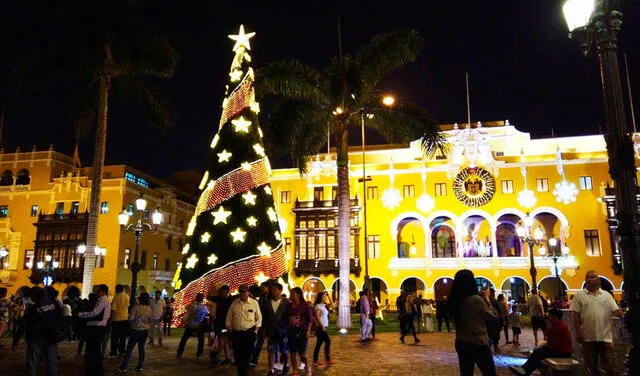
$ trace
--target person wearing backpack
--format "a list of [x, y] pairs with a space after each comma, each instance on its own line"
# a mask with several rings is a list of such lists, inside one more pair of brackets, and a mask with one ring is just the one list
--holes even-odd
[[26, 375], [37, 375], [38, 364], [41, 359], [44, 359], [46, 366], [46, 376], [56, 376], [58, 369], [58, 353], [57, 349], [58, 333], [63, 330], [63, 320], [61, 307], [53, 300], [47, 298], [45, 290], [37, 286], [31, 288], [30, 294], [33, 304], [29, 306], [24, 315], [25, 329], [25, 338], [27, 346]]

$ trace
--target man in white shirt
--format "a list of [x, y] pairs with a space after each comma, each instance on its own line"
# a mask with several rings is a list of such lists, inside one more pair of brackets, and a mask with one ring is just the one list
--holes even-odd
[[531, 288], [531, 295], [528, 300], [528, 305], [531, 318], [531, 323], [534, 335], [535, 347], [539, 346], [538, 345], [538, 328], [544, 333], [545, 328], [544, 307], [541, 296], [539, 296], [536, 288]]
[[256, 334], [262, 323], [262, 317], [258, 303], [255, 299], [249, 297], [248, 287], [245, 283], [238, 287], [239, 295], [232, 303], [228, 311], [225, 322], [225, 326], [231, 331], [231, 337], [237, 370], [239, 376], [245, 376], [247, 375], [251, 354], [256, 337]]
[[585, 366], [591, 375], [599, 375], [599, 368], [605, 369], [607, 375], [618, 375], [615, 364], [615, 354], [612, 342], [612, 315], [622, 316], [623, 312], [617, 305], [611, 294], [600, 289], [600, 278], [596, 271], [590, 270], [585, 275], [586, 289], [577, 293], [572, 300], [570, 308], [574, 313], [574, 317], [578, 342], [582, 344]]
[[158, 344], [162, 347], [163, 333], [161, 324], [166, 308], [166, 304], [164, 300], [161, 295], [161, 291], [157, 290], [155, 293], [155, 298], [151, 302], [151, 306], [153, 313], [149, 331], [149, 344], [154, 345], [155, 343], [154, 339], [154, 335], [157, 330], [158, 334]]
[[102, 351], [103, 343], [106, 336], [106, 329], [111, 313], [111, 305], [108, 299], [108, 285], [102, 284], [97, 287], [96, 294], [98, 298], [95, 308], [89, 312], [81, 312], [77, 314], [81, 318], [88, 318], [86, 336], [86, 347], [84, 359], [85, 367], [85, 374], [93, 376], [103, 376], [104, 374]]

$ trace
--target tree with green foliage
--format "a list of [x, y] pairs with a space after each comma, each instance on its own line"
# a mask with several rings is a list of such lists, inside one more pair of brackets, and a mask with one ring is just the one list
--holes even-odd
[[319, 152], [323, 144], [328, 142], [327, 126], [336, 137], [337, 153], [339, 263], [339, 313], [338, 326], [343, 330], [351, 327], [349, 288], [350, 195], [348, 161], [348, 135], [350, 127], [360, 127], [364, 115], [374, 113], [374, 117], [366, 121], [366, 126], [373, 128], [390, 142], [404, 142], [421, 137], [424, 154], [429, 155], [444, 149], [444, 140], [430, 114], [424, 109], [412, 103], [399, 101], [393, 107], [382, 104], [383, 94], [379, 89], [380, 82], [398, 69], [416, 60], [423, 48], [424, 40], [415, 30], [398, 30], [376, 36], [354, 56], [342, 55], [332, 59], [327, 68], [321, 71], [297, 61], [285, 61], [272, 63], [259, 70], [256, 91], [261, 96], [276, 96], [277, 100], [269, 120], [271, 133], [278, 136], [278, 144], [286, 147], [301, 173], [305, 173], [306, 157]]
[[173, 123], [173, 114], [168, 99], [158, 88], [157, 78], [171, 78], [175, 71], [178, 58], [175, 50], [168, 40], [145, 23], [142, 16], [142, 5], [132, 0], [116, 0], [101, 2], [70, 0], [51, 6], [51, 31], [44, 42], [54, 47], [47, 49], [46, 62], [42, 59], [27, 72], [33, 82], [44, 76], [70, 98], [69, 114], [79, 140], [95, 128], [95, 137], [91, 191], [86, 250], [84, 264], [82, 296], [88, 296], [93, 287], [93, 277], [96, 261], [95, 251], [98, 229], [98, 220], [105, 156], [105, 151], [109, 111], [112, 97], [142, 106], [151, 123], [160, 127], [166, 127]]

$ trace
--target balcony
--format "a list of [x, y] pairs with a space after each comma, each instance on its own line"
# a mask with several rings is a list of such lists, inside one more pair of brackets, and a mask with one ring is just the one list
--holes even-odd
[[[300, 201], [296, 200], [295, 203], [294, 212], [299, 211], [319, 209], [330, 209], [337, 210], [338, 200], [324, 200], [304, 201]], [[353, 209], [358, 207], [358, 200], [358, 198], [350, 199], [350, 205]]]
[[78, 213], [67, 213], [45, 214], [40, 214], [39, 216], [38, 223], [43, 222], [64, 221], [77, 220], [84, 221], [88, 220], [89, 214], [88, 212], [80, 212]]
[[[524, 269], [529, 268], [529, 257], [499, 257], [495, 258], [491, 257], [447, 258], [399, 258], [395, 257], [390, 259], [388, 266], [390, 270], [413, 270], [436, 269], [457, 269], [466, 268], [474, 270], [503, 269]], [[565, 269], [577, 269], [578, 265], [574, 256], [558, 259], [558, 267]], [[541, 269], [550, 269], [554, 266], [553, 261], [549, 258], [539, 257], [534, 258], [536, 268]]]
[[[298, 276], [314, 275], [317, 276], [323, 274], [333, 274], [337, 276], [339, 273], [339, 259], [296, 259], [294, 262], [294, 273]], [[350, 273], [359, 276], [361, 271], [360, 260], [357, 258], [350, 260]]]
[[[57, 268], [49, 273], [53, 278], [55, 282], [61, 282], [65, 283], [76, 282], [82, 282], [83, 276], [83, 268]], [[30, 278], [31, 282], [35, 284], [42, 283], [44, 276], [45, 278], [46, 273], [39, 269], [35, 268], [32, 271]]]
[[149, 271], [148, 272], [148, 278], [149, 280], [162, 281], [172, 281], [172, 280], [174, 276], [174, 272], [168, 271], [155, 270], [151, 270]]

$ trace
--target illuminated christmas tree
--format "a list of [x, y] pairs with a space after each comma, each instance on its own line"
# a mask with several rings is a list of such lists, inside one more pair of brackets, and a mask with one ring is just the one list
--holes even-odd
[[255, 101], [254, 82], [254, 73], [251, 67], [250, 40], [256, 33], [245, 33], [242, 24], [238, 34], [228, 36], [236, 42], [233, 48], [235, 56], [232, 62], [218, 129], [210, 142], [209, 163], [199, 187], [202, 192], [187, 229], [188, 242], [182, 250], [183, 258], [174, 278], [175, 289], [179, 290], [175, 295], [175, 316], [178, 323], [184, 312], [186, 305], [193, 301], [197, 293], [208, 293], [213, 284], [227, 284], [234, 290], [241, 284], [251, 285], [268, 278], [277, 278], [286, 273], [286, 263], [284, 249], [271, 187], [269, 183], [270, 165], [263, 146], [262, 135], [258, 120], [259, 104]]

